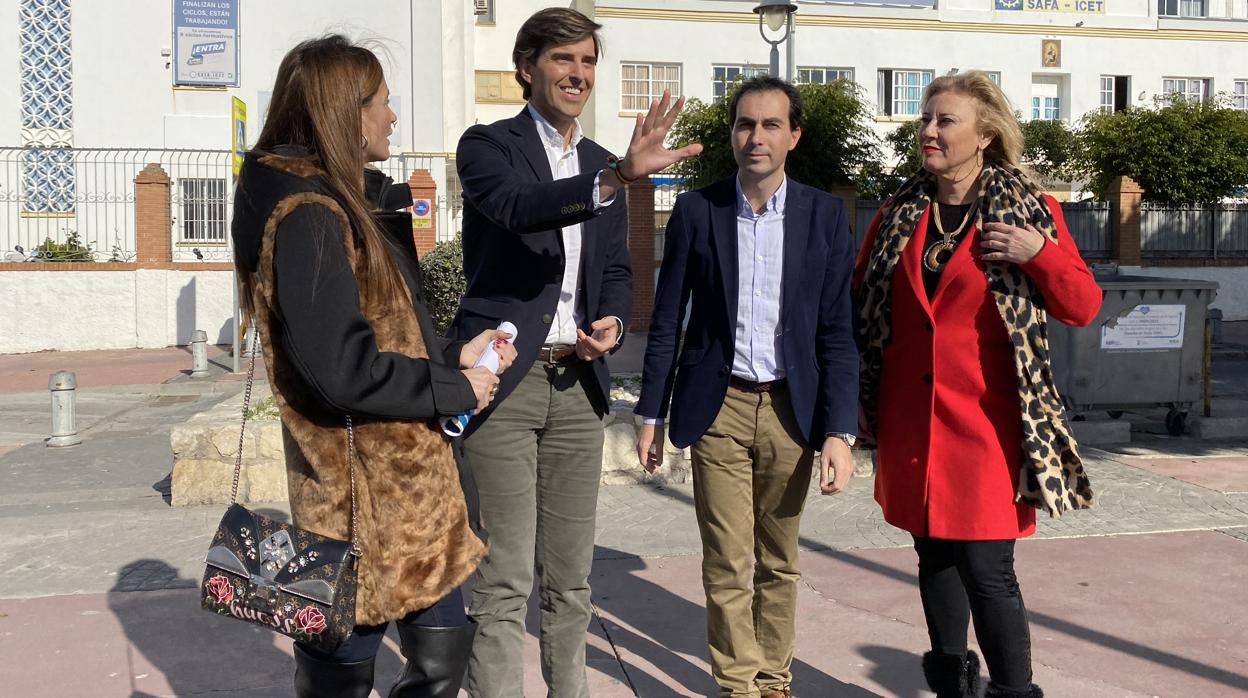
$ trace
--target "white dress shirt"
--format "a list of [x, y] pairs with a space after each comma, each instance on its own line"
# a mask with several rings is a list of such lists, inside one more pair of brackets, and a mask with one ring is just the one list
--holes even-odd
[[[577, 337], [576, 331], [584, 321], [584, 309], [581, 304], [580, 274], [582, 250], [582, 225], [578, 223], [561, 228], [564, 257], [564, 270], [558, 302], [552, 323], [545, 340], [545, 344], [575, 344]], [[574, 131], [569, 143], [565, 146], [563, 136], [529, 103], [528, 109], [537, 126], [549, 163], [553, 179], [558, 180], [580, 175], [579, 157], [576, 149], [583, 136], [579, 122], [574, 122]], [[615, 197], [600, 203], [598, 187], [596, 183], [592, 195], [595, 214], [613, 202]]]
[[787, 176], [767, 202], [761, 213], [755, 211], [741, 189], [740, 180], [736, 180], [738, 265], [737, 290], [738, 306], [737, 310], [732, 374], [740, 378], [755, 382], [767, 382], [784, 378], [783, 337], [780, 324], [781, 293], [784, 259], [784, 221], [787, 187]]

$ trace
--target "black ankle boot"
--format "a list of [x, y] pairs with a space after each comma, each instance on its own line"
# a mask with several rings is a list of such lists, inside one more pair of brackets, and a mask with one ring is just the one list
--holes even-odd
[[965, 656], [954, 655], [932, 652], [925, 653], [922, 662], [924, 675], [929, 686], [936, 694], [938, 698], [974, 698], [978, 696], [980, 663], [976, 652], [968, 651]]
[[1029, 688], [1026, 692], [1021, 692], [1000, 688], [994, 685], [990, 682], [985, 693], [985, 698], [1045, 698], [1041, 688], [1035, 684], [1031, 684]]
[[398, 623], [398, 629], [401, 641], [401, 652], [408, 662], [388, 694], [389, 698], [456, 698], [466, 670], [478, 624], [470, 620], [467, 625], [447, 627], [427, 627]]
[[294, 654], [296, 668], [294, 680], [296, 698], [368, 698], [373, 688], [374, 672], [374, 659], [350, 663], [327, 662], [313, 657], [295, 643]]

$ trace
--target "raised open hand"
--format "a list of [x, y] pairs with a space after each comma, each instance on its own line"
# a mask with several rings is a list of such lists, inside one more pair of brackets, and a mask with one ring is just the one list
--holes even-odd
[[630, 180], [660, 172], [675, 163], [697, 155], [702, 152], [702, 144], [693, 143], [677, 149], [667, 149], [665, 142], [668, 134], [683, 108], [685, 97], [678, 97], [673, 104], [670, 91], [665, 90], [661, 99], [652, 102], [646, 114], [637, 114], [635, 127], [626, 153], [621, 164], [621, 176]]

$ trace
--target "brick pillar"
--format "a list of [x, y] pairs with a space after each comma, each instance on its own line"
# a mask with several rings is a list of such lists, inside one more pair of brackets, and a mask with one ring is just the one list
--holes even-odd
[[1111, 214], [1113, 226], [1113, 256], [1119, 265], [1128, 266], [1138, 266], [1142, 264], [1141, 247], [1140, 208], [1143, 190], [1140, 185], [1127, 176], [1118, 176], [1111, 181], [1107, 195], [1111, 205]]
[[135, 178], [136, 260], [140, 268], [153, 267], [157, 268], [167, 265], [172, 262], [171, 193], [171, 179], [158, 163], [149, 163]]
[[[429, 171], [425, 169], [414, 169], [408, 181], [414, 202], [412, 210], [413, 218], [413, 237], [418, 256], [433, 249], [437, 241], [437, 186]], [[427, 211], [419, 210], [425, 206], [429, 207]]]
[[652, 180], [644, 178], [629, 185], [627, 189], [628, 242], [633, 278], [631, 332], [647, 333], [654, 302], [655, 281], [655, 241], [656, 235], [655, 188]]

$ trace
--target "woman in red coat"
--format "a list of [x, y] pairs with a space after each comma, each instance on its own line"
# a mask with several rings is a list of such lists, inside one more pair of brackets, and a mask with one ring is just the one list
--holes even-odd
[[1014, 540], [1034, 532], [1036, 506], [1055, 514], [1090, 505], [1091, 491], [1052, 379], [1045, 326], [1047, 314], [1067, 324], [1088, 325], [1099, 309], [1101, 293], [1064, 225], [1059, 204], [1043, 193], [1018, 169], [1023, 135], [1005, 96], [984, 72], [976, 71], [937, 78], [924, 92], [919, 142], [924, 166], [876, 213], [854, 275], [859, 309], [864, 429], [879, 443], [876, 495], [887, 521], [913, 534], [919, 559], [920, 589], [932, 646], [922, 662], [929, 685], [941, 698], [977, 695], [979, 660], [967, 647], [967, 623], [972, 617], [990, 675], [987, 696], [1042, 696], [1032, 681], [1029, 628], [1013, 567]]

